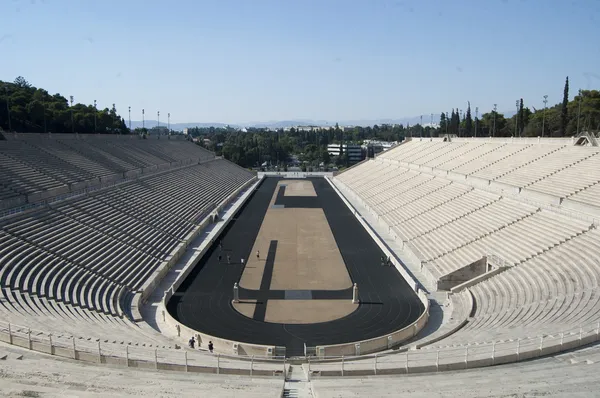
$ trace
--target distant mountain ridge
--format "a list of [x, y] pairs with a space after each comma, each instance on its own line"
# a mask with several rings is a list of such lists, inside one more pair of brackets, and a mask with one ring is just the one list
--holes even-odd
[[[333, 127], [336, 123], [340, 126], [360, 126], [364, 127], [369, 126], [385, 124], [393, 124], [414, 125], [419, 124], [421, 120], [421, 116], [415, 116], [411, 117], [399, 118], [349, 120], [334, 121], [305, 119], [258, 122], [241, 123], [199, 122], [171, 123], [170, 126], [172, 130], [182, 131], [184, 128], [203, 127], [209, 127], [222, 128], [228, 126], [236, 128], [250, 127], [259, 128], [268, 128], [275, 129], [299, 126], [314, 126], [325, 127], [329, 126]], [[158, 122], [155, 120], [145, 120], [145, 127], [150, 128], [157, 126]], [[431, 114], [422, 116], [423, 125], [431, 125]], [[142, 121], [131, 121], [132, 128], [142, 128]], [[513, 111], [499, 112], [507, 118], [511, 117], [517, 112]], [[433, 115], [433, 125], [439, 124], [440, 113]], [[160, 125], [165, 126], [168, 124], [161, 120]]]

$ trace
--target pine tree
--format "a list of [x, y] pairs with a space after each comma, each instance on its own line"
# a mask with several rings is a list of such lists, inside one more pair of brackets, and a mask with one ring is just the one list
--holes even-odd
[[519, 109], [517, 117], [518, 117], [518, 130], [519, 136], [521, 136], [523, 132], [525, 126], [524, 125], [524, 105], [523, 100], [521, 97], [520, 102]]
[[453, 108], [452, 108], [449, 125], [449, 132], [450, 134], [454, 134], [455, 132], [455, 128], [456, 116]]
[[465, 122], [465, 136], [470, 137], [472, 133], [472, 126], [473, 122], [471, 113], [470, 102], [468, 102], [468, 105], [466, 113]]
[[569, 83], [569, 79], [567, 75], [564, 89], [563, 98], [560, 119], [560, 136], [566, 136], [566, 129], [568, 121], [568, 111], [567, 107], [568, 105]]

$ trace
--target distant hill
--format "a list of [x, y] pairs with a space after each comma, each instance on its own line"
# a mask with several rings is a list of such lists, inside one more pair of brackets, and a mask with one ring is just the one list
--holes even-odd
[[[232, 123], [228, 124], [224, 123], [197, 122], [175, 123], [171, 123], [171, 129], [180, 131], [185, 128], [200, 127], [225, 127], [228, 125], [235, 128], [248, 127], [276, 129], [290, 127], [311, 125], [324, 127], [329, 126], [333, 126], [337, 123], [341, 126], [360, 126], [364, 127], [385, 124], [405, 124], [416, 125], [420, 123], [420, 116], [409, 117], [393, 119], [373, 119], [333, 121], [304, 119], [275, 121], [240, 123]], [[148, 128], [156, 126], [157, 120], [146, 120], [144, 125]], [[431, 119], [431, 115], [423, 115], [423, 125], [430, 125]], [[132, 128], [142, 127], [142, 121], [132, 121]], [[440, 113], [433, 115], [433, 122], [436, 126], [439, 122]], [[503, 112], [505, 117], [510, 118], [515, 114], [515, 111]], [[166, 121], [161, 120], [161, 125], [166, 125]]]

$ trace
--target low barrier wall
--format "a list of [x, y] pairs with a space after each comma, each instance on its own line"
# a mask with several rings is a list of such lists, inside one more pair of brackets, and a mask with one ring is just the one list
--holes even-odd
[[466, 303], [465, 308], [466, 310], [462, 320], [456, 324], [456, 325], [445, 332], [433, 338], [422, 343], [419, 343], [414, 346], [418, 349], [426, 346], [431, 345], [446, 338], [455, 333], [467, 324], [469, 320], [470, 315], [473, 310], [474, 302], [473, 296], [469, 289], [466, 288], [460, 292], [455, 294], [459, 294], [465, 295], [466, 299]]
[[[600, 340], [600, 321], [598, 323], [556, 333], [519, 339], [496, 341], [489, 343], [479, 343], [461, 347], [438, 349], [427, 348], [411, 351], [362, 357], [338, 357], [335, 363], [328, 361], [313, 361], [309, 373], [309, 377], [330, 376], [358, 376], [423, 373], [467, 369], [497, 365], [533, 359], [580, 347]], [[384, 356], [386, 360], [385, 367], [377, 364]], [[368, 359], [373, 361], [368, 364]]]
[[424, 311], [416, 321], [402, 329], [386, 335], [370, 339], [348, 343], [332, 345], [316, 346], [316, 353], [319, 358], [332, 357], [362, 355], [369, 354], [392, 348], [405, 341], [415, 336], [420, 332], [427, 322], [429, 317], [429, 301], [426, 294], [420, 289], [417, 294], [424, 305]]
[[[238, 356], [234, 358], [230, 356], [218, 354], [212, 355], [197, 351], [180, 349], [152, 349], [144, 347], [106, 343], [99, 341], [80, 340], [72, 337], [59, 339], [48, 333], [0, 321], [0, 341], [12, 345], [41, 353], [64, 358], [98, 364], [104, 364], [146, 369], [165, 370], [185, 372], [255, 376], [285, 377], [286, 362], [284, 358], [271, 358], [268, 362], [268, 367], [264, 363], [264, 358], [248, 356], [247, 361], [240, 361]], [[256, 363], [262, 363], [257, 369]]]

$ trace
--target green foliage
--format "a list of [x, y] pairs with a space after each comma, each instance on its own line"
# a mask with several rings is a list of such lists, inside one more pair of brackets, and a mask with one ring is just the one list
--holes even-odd
[[[10, 110], [10, 127], [17, 132], [47, 132], [62, 133], [74, 131], [78, 133], [115, 133], [125, 134], [130, 133], [122, 117], [118, 115], [115, 108], [110, 109], [97, 110], [91, 105], [75, 103], [71, 108], [67, 99], [59, 94], [50, 95], [46, 90], [34, 87], [22, 77], [18, 77], [14, 83], [0, 81], [0, 129], [9, 130], [8, 112], [6, 104], [8, 102]], [[96, 131], [94, 127], [94, 113], [96, 117]]]
[[560, 127], [560, 136], [566, 136], [566, 130], [568, 122], [568, 106], [569, 84], [569, 80], [567, 75], [564, 88], [563, 99], [561, 108]]
[[466, 113], [465, 122], [465, 135], [468, 137], [472, 136], [472, 134], [473, 122], [471, 113], [470, 102], [468, 102], [468, 105]]

